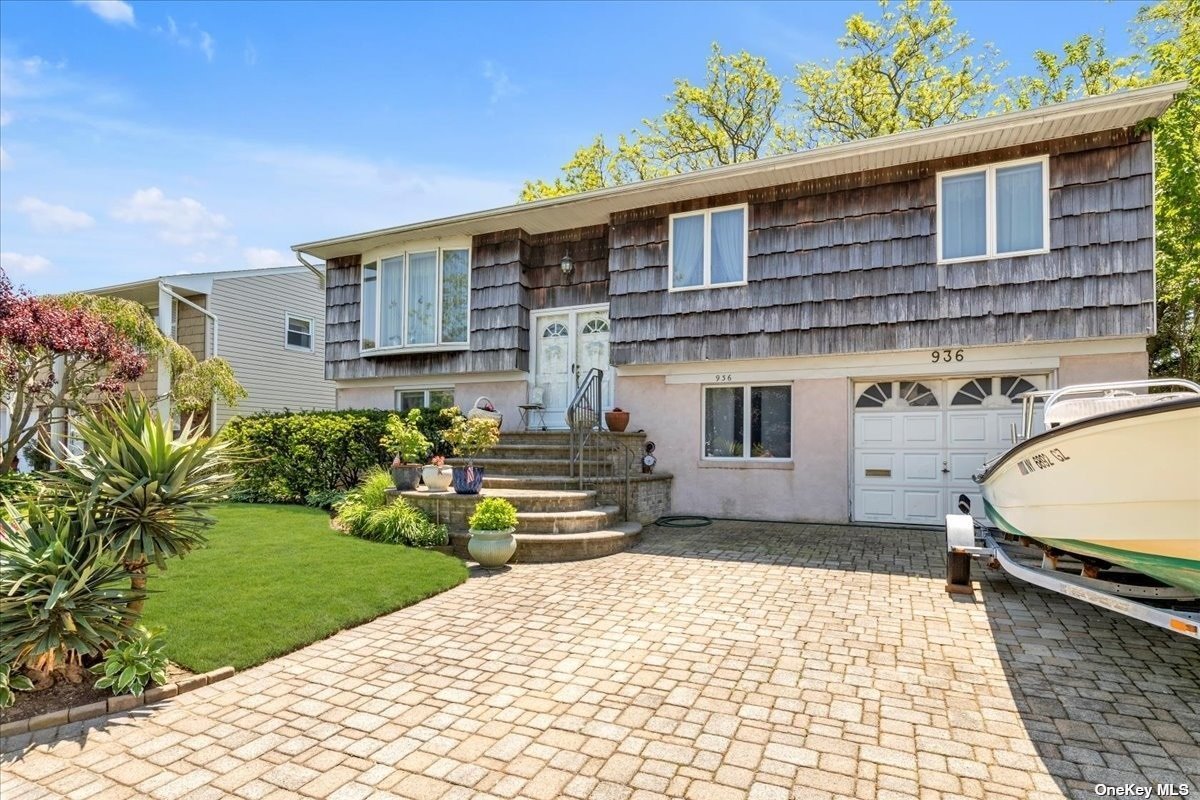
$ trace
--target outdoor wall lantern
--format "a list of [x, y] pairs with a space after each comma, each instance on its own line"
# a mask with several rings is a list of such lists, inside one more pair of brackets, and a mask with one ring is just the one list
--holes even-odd
[[561, 261], [561, 268], [564, 275], [570, 275], [573, 269], [573, 262], [570, 256], [568, 248]]

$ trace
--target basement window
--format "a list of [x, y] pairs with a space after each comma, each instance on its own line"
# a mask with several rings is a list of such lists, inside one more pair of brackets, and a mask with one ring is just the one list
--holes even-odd
[[669, 219], [669, 289], [673, 291], [744, 285], [747, 279], [748, 219], [748, 205], [733, 206], [671, 215]]
[[422, 389], [396, 389], [395, 394], [395, 409], [400, 412], [405, 413], [415, 408], [423, 408], [438, 409], [447, 408], [454, 405], [454, 391], [450, 388], [424, 388]]
[[786, 460], [791, 458], [791, 385], [777, 385], [709, 386], [704, 388], [704, 459], [720, 459]]

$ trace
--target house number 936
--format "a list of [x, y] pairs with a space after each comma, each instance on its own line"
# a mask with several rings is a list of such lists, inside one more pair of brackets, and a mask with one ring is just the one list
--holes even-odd
[[964, 360], [964, 349], [941, 349], [931, 351], [931, 361], [934, 363], [955, 361], [960, 362]]

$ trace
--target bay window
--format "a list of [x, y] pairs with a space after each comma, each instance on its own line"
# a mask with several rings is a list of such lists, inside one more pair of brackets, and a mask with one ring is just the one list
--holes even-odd
[[416, 250], [381, 259], [363, 266], [361, 285], [361, 346], [363, 351], [390, 351], [407, 349], [458, 348], [466, 345], [468, 331], [469, 251], [465, 248]]
[[709, 386], [704, 389], [704, 457], [726, 459], [791, 459], [791, 385], [773, 385], [761, 386], [743, 385], [739, 386]]
[[937, 176], [938, 262], [950, 262], [1046, 252], [1049, 246], [1048, 158], [1038, 158], [941, 173]]

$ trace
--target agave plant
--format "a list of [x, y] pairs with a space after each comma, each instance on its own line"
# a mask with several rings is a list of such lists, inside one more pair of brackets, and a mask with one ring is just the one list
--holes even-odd
[[[207, 510], [227, 497], [236, 476], [228, 445], [218, 439], [205, 439], [189, 425], [176, 437], [169, 424], [156, 418], [145, 400], [129, 397], [122, 402], [83, 414], [75, 423], [76, 434], [84, 446], [81, 453], [64, 460], [52, 481], [52, 490], [63, 505], [92, 507], [97, 528], [106, 530], [108, 545], [132, 575], [132, 589], [144, 591], [146, 566], [152, 563], [165, 570], [167, 558], [180, 557], [207, 543], [204, 533], [215, 521]], [[142, 600], [133, 603], [133, 611], [141, 613]]]
[[130, 633], [137, 618], [130, 605], [144, 596], [126, 586], [130, 575], [113, 557], [103, 531], [95, 529], [94, 516], [85, 505], [80, 513], [65, 513], [50, 506], [30, 504], [20, 511], [8, 504], [5, 519], [0, 521], [0, 628], [5, 632], [0, 641], [0, 662], [18, 668], [27, 667], [46, 676], [59, 666], [79, 667], [83, 656], [97, 653]]

